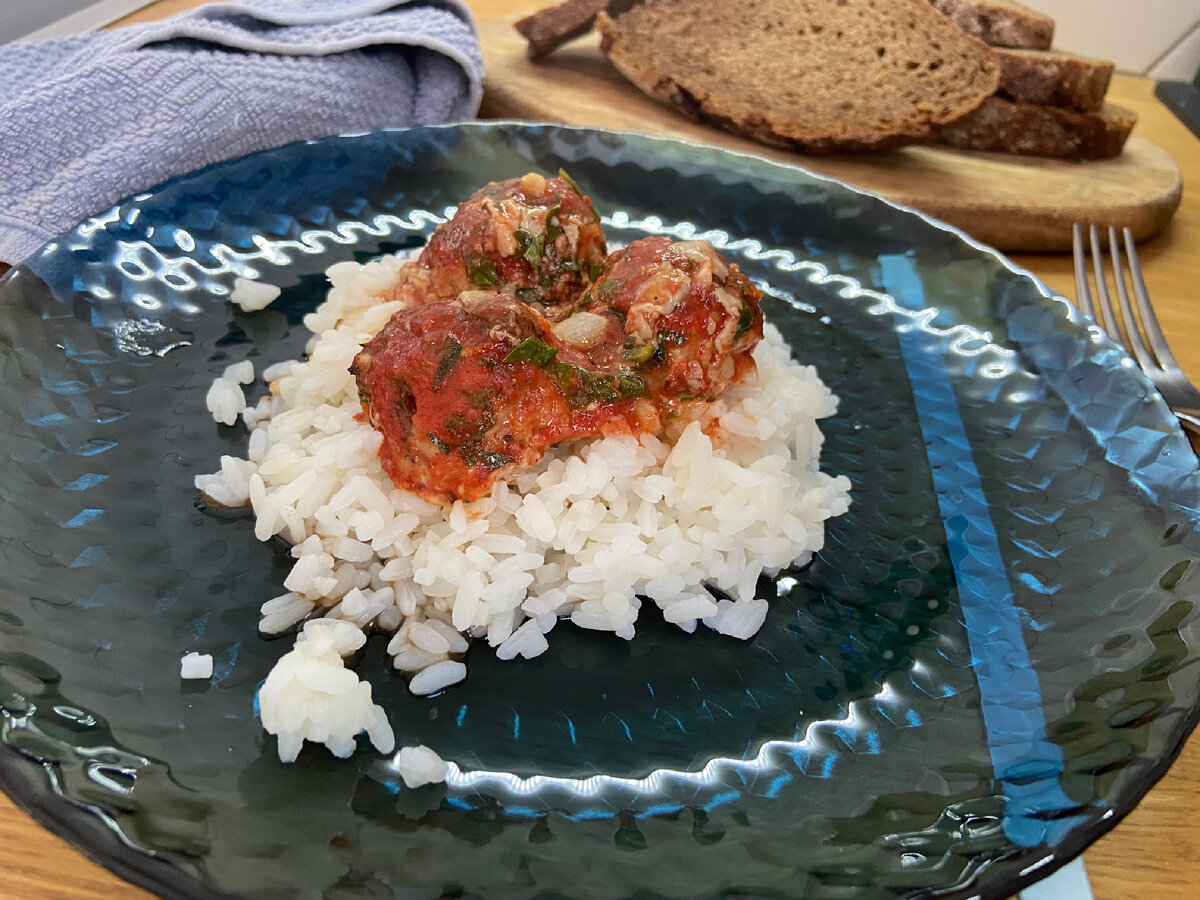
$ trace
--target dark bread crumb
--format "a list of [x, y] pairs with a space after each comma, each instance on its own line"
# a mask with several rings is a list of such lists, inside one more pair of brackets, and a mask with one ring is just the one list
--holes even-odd
[[988, 46], [966, 34], [924, 0], [705, 0], [647, 0], [615, 18], [602, 12], [596, 18], [603, 52], [620, 72], [643, 91], [670, 104], [692, 118], [711, 121], [766, 143], [819, 153], [882, 148], [929, 139], [941, 125], [964, 116], [996, 90], [1000, 65]]
[[995, 48], [1001, 67], [999, 90], [1001, 96], [1018, 102], [1056, 106], [1084, 111], [1097, 111], [1102, 108], [1114, 68], [1113, 62], [1090, 59], [1055, 51], [1036, 51], [1019, 49]]

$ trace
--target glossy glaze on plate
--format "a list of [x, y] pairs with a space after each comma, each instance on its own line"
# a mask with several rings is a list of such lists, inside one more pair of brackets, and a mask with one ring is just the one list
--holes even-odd
[[[0, 283], [0, 444], [9, 462], [0, 474], [0, 701], [5, 713], [0, 778], [27, 807], [126, 876], [171, 896], [568, 898], [1006, 896], [1076, 853], [1123, 815], [1166, 766], [1198, 713], [1200, 641], [1196, 459], [1170, 416], [1118, 350], [1035, 283], [953, 232], [839, 185], [757, 159], [645, 137], [550, 127], [495, 124], [390, 132], [289, 146], [207, 169], [137, 197], [60, 238]], [[403, 744], [426, 743], [455, 764], [449, 783], [410, 791], [367, 745], [348, 763], [310, 747], [286, 767], [253, 716], [254, 689], [291, 642], [257, 637], [257, 606], [282, 591], [287, 549], [255, 541], [249, 514], [205, 508], [191, 481], [246, 445], [245, 429], [214, 425], [203, 405], [209, 382], [230, 363], [250, 358], [257, 369], [303, 352], [302, 316], [322, 299], [326, 265], [419, 245], [446, 211], [486, 180], [565, 166], [593, 197], [614, 242], [650, 232], [711, 239], [771, 295], [763, 307], [801, 360], [815, 364], [842, 404], [825, 426], [823, 467], [854, 482], [852, 510], [829, 524], [827, 548], [812, 565], [759, 583], [775, 602], [763, 631], [750, 642], [680, 632], [644, 611], [633, 642], [559, 626], [542, 658], [502, 663], [483, 645], [470, 650], [468, 681], [432, 698], [411, 697], [374, 639], [359, 662]], [[238, 274], [282, 286], [283, 296], [264, 313], [236, 313], [226, 299]], [[178, 659], [190, 649], [215, 655], [211, 682], [181, 682]]]

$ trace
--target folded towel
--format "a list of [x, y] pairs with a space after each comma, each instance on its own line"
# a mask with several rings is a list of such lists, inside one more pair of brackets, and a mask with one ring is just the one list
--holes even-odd
[[237, 0], [198, 7], [162, 21], [58, 40], [14, 43], [0, 48], [0, 262], [18, 263], [54, 236], [127, 196], [204, 165], [297, 140], [389, 127], [463, 120], [476, 115], [482, 91], [482, 62], [473, 18], [462, 0]]

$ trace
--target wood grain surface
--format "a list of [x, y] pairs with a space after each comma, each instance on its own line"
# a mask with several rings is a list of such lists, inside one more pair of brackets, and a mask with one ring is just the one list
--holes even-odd
[[[1193, 736], [1169, 771], [1130, 815], [1084, 854], [1096, 900], [1194, 900], [1200, 893], [1200, 736]], [[1153, 98], [1153, 84], [1139, 79], [1117, 77], [1109, 96], [1140, 113], [1137, 133], [1167, 153], [1179, 165], [1184, 195], [1177, 213], [1157, 237], [1141, 245], [1147, 281], [1169, 339], [1192, 380], [1200, 382], [1200, 198], [1200, 142]], [[27, 898], [35, 900], [147, 900], [152, 895], [116, 877], [37, 824], [0, 793], [0, 900]], [[1074, 291], [1069, 256], [1054, 254], [1013, 257], [1058, 292], [1071, 297]], [[482, 24], [513, 15], [529, 6], [529, 0], [467, 0]], [[124, 21], [159, 18], [198, 4], [198, 0], [164, 0]], [[484, 113], [496, 107], [492, 86], [504, 74], [489, 68]], [[707, 143], [728, 145], [722, 132], [710, 131], [702, 139]], [[638, 130], [654, 132], [658, 119], [636, 123]]]

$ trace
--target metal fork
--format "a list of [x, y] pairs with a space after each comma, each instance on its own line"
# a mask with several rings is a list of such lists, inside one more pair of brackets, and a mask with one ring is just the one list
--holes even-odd
[[1126, 274], [1116, 228], [1109, 227], [1109, 252], [1120, 315], [1119, 319], [1106, 286], [1101, 242], [1097, 226], [1093, 224], [1089, 227], [1092, 262], [1100, 315], [1094, 308], [1088, 282], [1082, 225], [1075, 223], [1073, 230], [1074, 267], [1078, 305], [1083, 312], [1097, 321], [1114, 341], [1124, 346], [1167, 403], [1185, 429], [1200, 436], [1200, 391], [1189, 381], [1172, 354], [1154, 312], [1145, 286], [1132, 235], [1128, 228], [1123, 229], [1129, 279], [1138, 306], [1135, 317], [1126, 286]]

